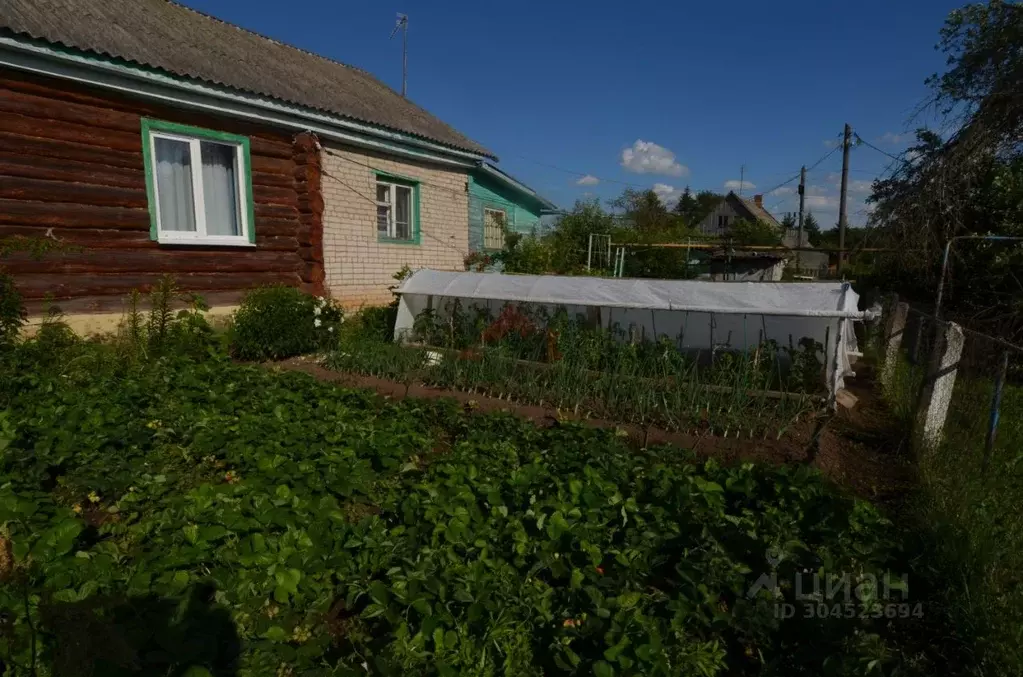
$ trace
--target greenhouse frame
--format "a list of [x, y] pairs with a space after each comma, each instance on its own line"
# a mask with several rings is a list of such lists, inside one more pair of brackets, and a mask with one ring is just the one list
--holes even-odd
[[859, 297], [848, 282], [787, 283], [783, 282], [725, 282], [605, 278], [577, 276], [532, 275], [442, 271], [422, 269], [407, 277], [398, 289], [399, 302], [394, 331], [395, 341], [409, 341], [416, 317], [430, 309], [440, 318], [449, 317], [457, 300], [463, 308], [484, 308], [495, 318], [507, 304], [545, 308], [550, 313], [562, 308], [572, 316], [583, 316], [592, 326], [627, 329], [627, 337], [655, 340], [663, 335], [675, 339], [683, 352], [710, 354], [723, 348], [746, 351], [772, 339], [780, 346], [791, 345], [803, 338], [810, 338], [824, 346], [827, 391], [832, 399], [845, 384], [845, 377], [851, 374], [851, 360], [860, 354], [852, 323], [876, 318], [876, 310], [858, 310]]

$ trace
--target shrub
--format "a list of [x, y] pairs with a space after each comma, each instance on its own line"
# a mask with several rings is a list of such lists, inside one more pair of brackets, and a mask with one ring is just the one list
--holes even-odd
[[9, 275], [0, 271], [0, 349], [12, 344], [25, 320], [26, 314], [20, 294], [14, 284], [13, 278]]
[[[140, 310], [141, 294], [133, 289], [128, 302], [128, 311], [119, 328], [119, 346], [123, 354], [132, 362], [147, 359], [154, 359], [166, 356], [200, 358], [217, 349], [215, 333], [203, 314], [209, 307], [200, 295], [179, 293], [173, 278], [165, 276], [153, 288], [150, 295], [150, 308], [147, 315]], [[186, 301], [189, 307], [174, 313], [172, 306], [178, 300]]]
[[253, 360], [282, 359], [326, 349], [332, 345], [338, 328], [343, 321], [343, 310], [332, 301], [308, 295], [295, 288], [283, 286], [272, 286], [254, 290], [246, 296], [234, 317], [229, 338], [232, 354], [235, 358]]

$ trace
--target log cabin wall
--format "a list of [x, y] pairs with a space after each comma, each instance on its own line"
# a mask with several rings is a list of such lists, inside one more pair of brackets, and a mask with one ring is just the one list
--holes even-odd
[[[146, 289], [166, 273], [172, 275], [181, 289], [201, 293], [211, 305], [234, 305], [249, 287], [281, 282], [317, 294], [324, 294], [320, 155], [315, 137], [162, 105], [56, 79], [0, 68], [0, 241], [10, 236], [52, 237], [73, 246], [73, 251], [47, 254], [39, 260], [22, 253], [9, 254], [0, 263], [13, 276], [32, 313], [39, 311], [45, 298], [52, 297], [65, 312], [120, 312], [124, 297], [133, 289]], [[250, 140], [255, 247], [171, 246], [151, 240], [141, 133], [142, 116], [245, 136]]]

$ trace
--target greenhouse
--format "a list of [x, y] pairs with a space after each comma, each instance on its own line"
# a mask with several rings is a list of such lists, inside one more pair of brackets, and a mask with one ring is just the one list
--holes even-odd
[[440, 271], [424, 269], [411, 274], [397, 290], [400, 300], [394, 331], [395, 341], [410, 340], [417, 317], [426, 312], [443, 320], [457, 308], [497, 316], [510, 304], [553, 313], [562, 310], [594, 327], [619, 331], [627, 341], [671, 339], [681, 352], [711, 357], [718, 351], [749, 351], [766, 344], [782, 348], [810, 338], [824, 348], [827, 389], [832, 396], [843, 387], [852, 357], [859, 354], [853, 323], [874, 317], [875, 312], [858, 310], [859, 297], [847, 282], [794, 283], [685, 281], [525, 275]]

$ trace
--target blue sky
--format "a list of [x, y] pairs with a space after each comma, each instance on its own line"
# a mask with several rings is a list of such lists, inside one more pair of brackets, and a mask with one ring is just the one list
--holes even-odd
[[[186, 4], [241, 26], [367, 70], [398, 90], [401, 82], [401, 40], [388, 40], [398, 10], [409, 14], [409, 98], [495, 152], [501, 167], [565, 208], [587, 196], [611, 198], [627, 186], [654, 188], [669, 199], [686, 187], [724, 191], [740, 179], [740, 166], [745, 165], [745, 196], [768, 190], [820, 159], [836, 142], [846, 121], [866, 140], [893, 154], [903, 149], [915, 124], [909, 119], [925, 94], [924, 78], [943, 67], [944, 57], [933, 49], [946, 14], [964, 3], [947, 0], [866, 0], [853, 4], [819, 0], [704, 2], [698, 3], [598, 0], [591, 2], [528, 1], [515, 3], [403, 0], [358, 3], [341, 0], [183, 0]], [[836, 152], [808, 175], [808, 203], [825, 228], [836, 223], [841, 152]], [[866, 217], [863, 200], [870, 183], [891, 161], [871, 148], [858, 147], [852, 152], [850, 222], [861, 225]], [[796, 208], [796, 198], [785, 193], [794, 183], [764, 199], [776, 216]]]

